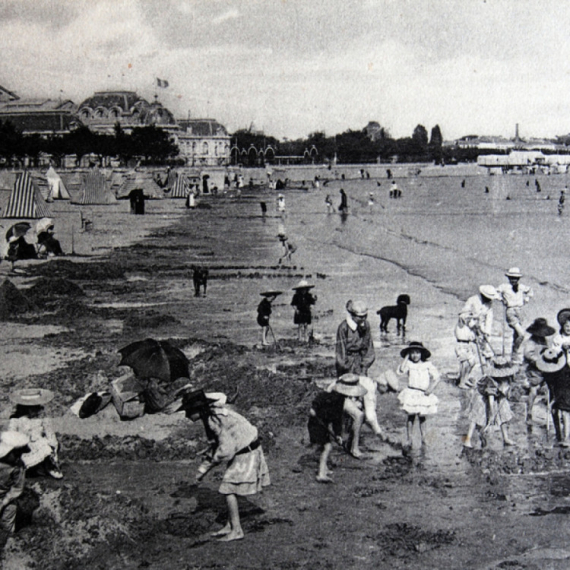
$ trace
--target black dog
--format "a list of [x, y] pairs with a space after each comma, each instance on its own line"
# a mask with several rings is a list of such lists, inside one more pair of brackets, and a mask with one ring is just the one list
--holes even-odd
[[401, 333], [405, 336], [405, 327], [407, 315], [407, 307], [410, 303], [410, 298], [407, 294], [403, 294], [397, 297], [397, 306], [386, 306], [377, 311], [381, 318], [380, 327], [381, 332], [387, 333], [387, 325], [392, 318], [396, 319], [397, 323], [397, 334]]
[[207, 268], [192, 265], [193, 277], [193, 281], [195, 292], [195, 297], [200, 297], [200, 287], [203, 286], [203, 290], [204, 298], [206, 295], [208, 276], [209, 272]]

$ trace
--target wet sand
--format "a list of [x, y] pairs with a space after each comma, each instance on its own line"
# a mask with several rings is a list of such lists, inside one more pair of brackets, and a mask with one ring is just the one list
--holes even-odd
[[[432, 350], [432, 360], [446, 377], [456, 372], [453, 325], [464, 300], [482, 283], [500, 284], [508, 267], [518, 264], [535, 293], [525, 321], [544, 315], [552, 325], [567, 296], [562, 243], [567, 241], [567, 222], [556, 215], [556, 196], [567, 180], [562, 176], [541, 177], [542, 196], [536, 197], [525, 184], [534, 177], [434, 176], [397, 178], [404, 198], [390, 200], [386, 178], [332, 180], [317, 191], [287, 190], [285, 218], [277, 215], [274, 195], [266, 192], [201, 199], [211, 207], [187, 211], [180, 200], [147, 203], [148, 217], [129, 216], [127, 203], [95, 214], [94, 233], [74, 235], [75, 258], [21, 264], [15, 276], [3, 262], [0, 271], [25, 291], [40, 276], [63, 277], [80, 285], [87, 295], [70, 308], [63, 300], [32, 316], [19, 317], [3, 328], [4, 388], [39, 384], [59, 391], [52, 408], [62, 439], [63, 483], [38, 479], [31, 483], [43, 492], [43, 505], [33, 524], [18, 533], [5, 554], [14, 568], [27, 568], [42, 558], [45, 568], [212, 568], [394, 568], [566, 568], [570, 557], [563, 523], [567, 505], [567, 457], [546, 434], [543, 405], [536, 406], [536, 427], [524, 426], [524, 402], [513, 403], [516, 415], [512, 431], [518, 448], [504, 451], [498, 432], [491, 432], [489, 449], [464, 452], [460, 441], [467, 428], [463, 413], [468, 395], [446, 381], [439, 385], [439, 415], [429, 420], [428, 447], [403, 456], [400, 449], [378, 442], [368, 430], [362, 435], [367, 458], [360, 462], [335, 449], [333, 486], [315, 482], [318, 452], [306, 447], [305, 419], [311, 397], [334, 372], [334, 336], [348, 298], [363, 298], [369, 306], [377, 358], [370, 375], [397, 366], [404, 341], [391, 333], [381, 338], [376, 311], [403, 293], [411, 295], [407, 340], [421, 340]], [[68, 406], [89, 389], [119, 375], [117, 348], [147, 336], [172, 339], [192, 358], [192, 381], [211, 389], [241, 390], [237, 406], [262, 429], [273, 484], [266, 493], [243, 502], [245, 540], [222, 546], [210, 540], [207, 533], [218, 528], [225, 507], [216, 491], [219, 475], [214, 474], [197, 488], [191, 485], [204, 435], [182, 417], [157, 415], [122, 423], [111, 409], [82, 423], [65, 413]], [[293, 286], [303, 277], [315, 283], [314, 329], [318, 343], [307, 347], [297, 346], [290, 304]], [[286, 291], [277, 301], [271, 321], [280, 349], [259, 350], [260, 333], [254, 317], [260, 291], [271, 288]], [[404, 438], [405, 418], [393, 393], [379, 396], [379, 422], [394, 439]], [[194, 298], [189, 269], [194, 262], [211, 267], [207, 298]], [[276, 265], [281, 252], [276, 233], [283, 227], [298, 247], [290, 267]], [[349, 217], [326, 213], [324, 198], [328, 192], [337, 204], [341, 186], [349, 196]], [[59, 556], [50, 555], [42, 542], [57, 527]], [[497, 307], [493, 346], [502, 352], [501, 306]], [[270, 208], [264, 218], [258, 203], [263, 200]], [[70, 252], [69, 232], [64, 232], [64, 249]], [[368, 207], [368, 192], [376, 194], [374, 207]], [[61, 215], [66, 228], [75, 212]], [[3, 396], [3, 418], [9, 412], [7, 396]], [[88, 510], [93, 522], [79, 524]]]

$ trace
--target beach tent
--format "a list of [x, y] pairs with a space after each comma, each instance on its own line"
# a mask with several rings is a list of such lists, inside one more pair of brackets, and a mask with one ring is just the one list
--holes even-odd
[[27, 171], [22, 172], [24, 173], [19, 174], [16, 180], [3, 216], [5, 218], [38, 218], [49, 217], [51, 214], [48, 206], [43, 198], [39, 189], [32, 180]]
[[148, 199], [161, 199], [164, 195], [163, 190], [158, 185], [150, 173], [148, 174], [137, 172], [126, 177], [121, 185], [116, 192], [117, 199], [127, 199], [132, 191], [138, 189], [142, 190], [145, 198]]
[[72, 203], [84, 205], [107, 205], [116, 203], [116, 199], [110, 190], [110, 188], [105, 176], [98, 168], [92, 168], [84, 177], [82, 186], [78, 195], [72, 201]]
[[47, 200], [48, 202], [57, 199], [66, 200], [70, 199], [70, 195], [61, 177], [60, 177], [51, 165], [46, 174], [46, 177], [48, 185], [48, 191]]
[[169, 198], [186, 198], [188, 194], [191, 184], [187, 177], [181, 172], [179, 172], [173, 185], [169, 190], [168, 187], [165, 191], [165, 196]]
[[14, 186], [17, 177], [17, 173], [12, 171], [0, 170], [0, 190], [11, 190]]

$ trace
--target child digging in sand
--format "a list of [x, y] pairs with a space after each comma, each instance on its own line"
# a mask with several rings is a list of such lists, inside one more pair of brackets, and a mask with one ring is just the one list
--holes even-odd
[[431, 355], [430, 351], [420, 342], [412, 341], [400, 354], [404, 360], [397, 369], [398, 374], [408, 376], [408, 386], [398, 396], [402, 409], [408, 414], [407, 421], [407, 448], [411, 447], [412, 441], [413, 425], [418, 420], [422, 445], [426, 445], [426, 433], [425, 429], [426, 416], [437, 413], [438, 398], [432, 393], [440, 381], [440, 374], [434, 365], [427, 361]]
[[[332, 449], [332, 440], [336, 441], [338, 445], [343, 446], [342, 432], [345, 404], [346, 399], [360, 399], [366, 394], [366, 389], [359, 385], [359, 377], [354, 374], [346, 374], [334, 383], [330, 389], [317, 395], [312, 403], [309, 416], [308, 429], [311, 444], [323, 445], [319, 461], [319, 467], [316, 480], [323, 483], [332, 483], [331, 472], [328, 468], [328, 459]], [[360, 417], [355, 418], [351, 416], [353, 420], [353, 430], [350, 449], [353, 456], [359, 456], [358, 444], [359, 432], [365, 414], [361, 413]]]
[[237, 496], [248, 496], [261, 492], [262, 488], [270, 484], [269, 474], [258, 434], [258, 430], [242, 416], [225, 406], [227, 399], [224, 393], [204, 393], [201, 389], [183, 395], [181, 407], [186, 413], [186, 417], [194, 421], [202, 419], [211, 448], [211, 454], [202, 462], [197, 471], [196, 482], [201, 481], [211, 468], [227, 460], [228, 465], [219, 488], [220, 493], [226, 495], [228, 511], [228, 520], [226, 526], [211, 535], [224, 542], [243, 539], [244, 535], [240, 520]]

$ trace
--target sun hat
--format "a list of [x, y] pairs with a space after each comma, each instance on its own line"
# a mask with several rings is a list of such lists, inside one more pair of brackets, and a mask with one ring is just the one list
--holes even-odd
[[210, 392], [205, 394], [206, 398], [209, 402], [210, 407], [223, 407], [227, 402], [227, 395], [221, 392]]
[[307, 289], [309, 289], [315, 287], [315, 285], [311, 284], [309, 284], [306, 280], [302, 279], [297, 285], [292, 288], [292, 290]]
[[399, 391], [399, 380], [396, 374], [393, 370], [386, 370], [381, 375], [377, 377], [376, 382], [382, 386], [389, 387], [392, 391], [397, 392]]
[[271, 291], [265, 291], [260, 293], [260, 295], [265, 297], [272, 296], [277, 296], [283, 293], [280, 291], [273, 291], [269, 290]]
[[490, 285], [481, 285], [479, 288], [479, 292], [485, 297], [489, 299], [498, 299], [499, 297], [498, 293], [495, 287], [494, 287]]
[[227, 397], [224, 393], [218, 392], [206, 393], [201, 389], [184, 392], [182, 395], [182, 399], [177, 411], [184, 410], [188, 416], [207, 410], [210, 408], [221, 408], [227, 403]]
[[359, 378], [358, 374], [348, 373], [341, 376], [333, 385], [331, 389], [342, 395], [352, 397], [362, 397], [368, 392], [364, 387], [359, 384]]
[[418, 350], [422, 353], [421, 360], [427, 360], [431, 356], [431, 352], [426, 348], [424, 346], [421, 342], [415, 341], [411, 341], [408, 346], [401, 351], [400, 354], [402, 358], [409, 354], [411, 350]]
[[556, 332], [555, 329], [549, 326], [546, 319], [542, 318], [538, 318], [525, 330], [532, 335], [543, 338], [553, 335]]
[[522, 277], [522, 273], [518, 267], [511, 267], [505, 274], [505, 276], [509, 277], [518, 278]]
[[20, 432], [14, 431], [5, 431], [0, 433], [0, 458], [4, 457], [14, 449], [24, 447], [29, 444], [29, 438], [24, 434]]
[[496, 356], [491, 362], [493, 368], [489, 371], [489, 375], [493, 378], [503, 378], [514, 375], [518, 370], [518, 365], [512, 363], [508, 358], [501, 356]]
[[564, 351], [559, 352], [551, 348], [545, 348], [540, 353], [539, 357], [536, 362], [536, 366], [539, 371], [549, 373], [557, 372], [565, 366], [567, 362]]
[[18, 405], [31, 406], [39, 406], [44, 405], [51, 401], [54, 397], [54, 393], [50, 390], [38, 388], [31, 388], [27, 389], [22, 389], [12, 392], [9, 396], [11, 402]]
[[562, 326], [564, 325], [566, 321], [570, 320], [570, 308], [567, 308], [563, 309], [558, 313], [557, 318], [558, 323]]
[[347, 310], [353, 315], [363, 317], [368, 315], [368, 309], [366, 305], [363, 301], [358, 300], [347, 304]]

